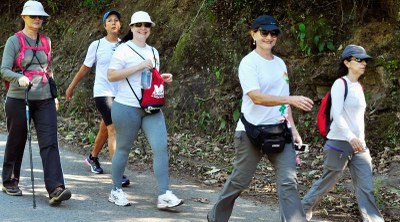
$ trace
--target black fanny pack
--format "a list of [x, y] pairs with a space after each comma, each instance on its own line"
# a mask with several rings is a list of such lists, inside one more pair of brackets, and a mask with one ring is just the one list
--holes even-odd
[[267, 154], [274, 153], [278, 153], [282, 152], [284, 148], [286, 143], [292, 143], [292, 132], [288, 127], [286, 122], [281, 123], [277, 124], [265, 125], [253, 125], [247, 121], [242, 113], [240, 117], [241, 120], [244, 125], [247, 135], [252, 144], [256, 146], [261, 149], [263, 153]]

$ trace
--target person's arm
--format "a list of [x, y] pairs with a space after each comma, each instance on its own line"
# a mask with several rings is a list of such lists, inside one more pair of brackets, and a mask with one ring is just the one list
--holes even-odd
[[[13, 36], [9, 37], [5, 44], [3, 54], [1, 67], [1, 71], [3, 79], [9, 82], [15, 83], [19, 83], [19, 79], [24, 77], [27, 79], [22, 73], [14, 72], [12, 69], [19, 52], [19, 45], [17, 37]], [[28, 78], [28, 82], [29, 84], [29, 80]]]
[[297, 130], [292, 114], [291, 108], [292, 107], [288, 106], [288, 118], [287, 116], [289, 123], [290, 123], [293, 137], [293, 141], [299, 144], [300, 147], [302, 144], [302, 139]]
[[66, 91], [66, 100], [69, 101], [72, 99], [72, 96], [75, 88], [81, 80], [91, 69], [92, 68], [85, 66], [87, 65], [82, 65], [79, 70], [76, 74], [74, 78], [68, 87]]
[[140, 63], [140, 64], [126, 68], [120, 69], [108, 69], [107, 75], [110, 82], [113, 82], [122, 80], [135, 73], [146, 68], [147, 68], [151, 69], [153, 66], [152, 61], [149, 59], [147, 59]]
[[346, 140], [350, 142], [351, 140], [352, 139], [356, 137], [351, 131], [349, 126], [344, 117], [344, 104], [345, 100], [344, 98], [345, 90], [345, 86], [342, 80], [338, 78], [334, 83], [331, 89], [331, 96], [332, 100], [331, 111], [331, 116], [334, 122], [336, 127], [340, 129], [338, 130], [345, 136]]
[[259, 90], [255, 90], [248, 92], [248, 96], [250, 97], [254, 104], [268, 106], [274, 106], [278, 105], [287, 104], [294, 106], [300, 109], [305, 111], [309, 111], [311, 110], [313, 105], [313, 101], [310, 98], [302, 96], [276, 96], [264, 94]]
[[332, 87], [331, 92], [332, 102], [331, 111], [331, 115], [335, 124], [335, 126], [339, 128], [339, 130], [344, 136], [347, 140], [352, 146], [354, 151], [356, 152], [360, 152], [364, 151], [364, 148], [362, 143], [350, 129], [350, 128], [343, 115], [344, 111], [344, 106], [345, 98], [344, 100], [345, 85], [341, 79], [337, 79], [339, 80], [336, 80]]

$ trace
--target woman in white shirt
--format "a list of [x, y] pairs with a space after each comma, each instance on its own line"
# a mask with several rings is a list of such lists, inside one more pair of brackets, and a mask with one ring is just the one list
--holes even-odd
[[308, 222], [312, 217], [312, 212], [319, 203], [322, 198], [337, 182], [340, 176], [346, 167], [349, 167], [361, 216], [363, 221], [384, 221], [380, 213], [375, 201], [371, 159], [370, 152], [365, 142], [365, 133], [364, 120], [366, 103], [362, 85], [358, 81], [360, 77], [364, 74], [368, 61], [372, 59], [365, 51], [363, 47], [355, 45], [348, 45], [343, 51], [339, 65], [339, 73], [347, 83], [347, 96], [345, 97], [345, 85], [342, 79], [337, 79], [334, 83], [331, 90], [332, 103], [331, 116], [333, 119], [324, 149], [324, 172], [320, 179], [314, 183], [303, 199], [303, 204]]
[[[184, 202], [175, 196], [169, 189], [169, 174], [168, 169], [169, 161], [167, 145], [167, 134], [164, 116], [162, 110], [156, 113], [150, 114], [146, 112], [142, 109], [138, 100], [142, 97], [141, 75], [144, 70], [154, 68], [159, 69], [159, 55], [157, 50], [151, 46], [147, 45], [146, 41], [150, 34], [151, 28], [155, 26], [147, 12], [139, 11], [133, 14], [131, 18], [130, 28], [126, 36], [122, 39], [111, 60], [108, 71], [108, 79], [113, 82], [120, 81], [118, 91], [112, 106], [111, 114], [116, 131], [116, 148], [112, 162], [112, 171], [113, 187], [108, 201], [120, 206], [126, 206], [130, 205], [126, 195], [122, 190], [120, 181], [127, 163], [130, 149], [137, 138], [140, 129], [144, 132], [153, 152], [153, 168], [158, 185], [158, 194], [159, 192], [157, 207], [160, 209], [172, 208], [180, 205]], [[168, 73], [164, 73], [160, 75], [167, 83], [172, 82], [172, 74]]]
[[[115, 130], [111, 116], [111, 106], [116, 94], [118, 83], [108, 81], [107, 72], [110, 61], [119, 41], [119, 37], [121, 26], [121, 14], [115, 10], [109, 10], [102, 16], [102, 22], [107, 35], [100, 39], [93, 41], [88, 48], [84, 63], [82, 65], [70, 84], [66, 91], [66, 99], [70, 101], [73, 95], [74, 89], [87, 73], [89, 73], [94, 64], [96, 67], [96, 72], [93, 91], [93, 95], [96, 106], [102, 117], [97, 135], [95, 140], [93, 149], [89, 155], [85, 158], [85, 162], [90, 168], [93, 173], [98, 174], [102, 174], [103, 170], [101, 167], [98, 156], [104, 145], [108, 140], [108, 147], [110, 159], [112, 159], [115, 149], [116, 144], [115, 135]], [[121, 182], [123, 186], [128, 186], [130, 183], [129, 179], [125, 176], [123, 176]]]

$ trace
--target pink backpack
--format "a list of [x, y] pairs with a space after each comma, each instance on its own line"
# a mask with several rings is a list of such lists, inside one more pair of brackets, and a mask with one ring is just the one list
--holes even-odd
[[[41, 75], [42, 77], [42, 82], [45, 83], [48, 76], [49, 76], [50, 70], [51, 55], [50, 52], [50, 45], [48, 39], [45, 35], [39, 33], [37, 38], [36, 45], [34, 46], [27, 45], [27, 44], [24, 33], [21, 31], [19, 31], [15, 34], [18, 39], [20, 47], [20, 51], [15, 62], [14, 63], [13, 67], [13, 71], [17, 70], [18, 67], [21, 70], [23, 74], [31, 80], [33, 75]], [[37, 50], [38, 51], [40, 50], [44, 51], [47, 56], [47, 60], [48, 64], [47, 68], [45, 72], [37, 70], [29, 71], [25, 71], [31, 64], [34, 56], [32, 58], [31, 62], [25, 67], [21, 66], [21, 62], [25, 57], [25, 51], [28, 49], [32, 50], [35, 56]], [[7, 90], [8, 90], [9, 86], [9, 82], [5, 80], [4, 79], [4, 84]], [[38, 46], [39, 41], [41, 42], [42, 46]]]

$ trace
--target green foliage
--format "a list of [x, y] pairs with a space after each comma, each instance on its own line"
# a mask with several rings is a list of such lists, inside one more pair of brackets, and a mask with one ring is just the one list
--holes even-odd
[[169, 65], [173, 66], [175, 64], [179, 64], [179, 61], [181, 61], [183, 57], [184, 50], [187, 43], [190, 38], [190, 31], [186, 33], [183, 33], [180, 38], [175, 47], [172, 57], [169, 62]]
[[312, 20], [298, 23], [298, 28], [294, 31], [297, 35], [298, 40], [300, 49], [305, 55], [310, 56], [314, 52], [322, 53], [326, 51], [334, 51], [335, 47], [333, 41], [334, 32], [327, 22], [322, 16], [318, 20], [314, 21]]
[[110, 0], [83, 0], [82, 3], [83, 7], [85, 7], [89, 9], [93, 10], [99, 13], [105, 11], [105, 10], [108, 6], [108, 4], [112, 1]]
[[385, 199], [382, 195], [382, 191], [381, 193], [382, 186], [381, 181], [380, 179], [375, 179], [374, 182], [374, 192], [376, 200], [376, 202], [379, 207], [379, 208], [383, 208], [385, 205]]
[[393, 81], [394, 80], [399, 79], [399, 74], [397, 73], [396, 75], [396, 70], [397, 72], [400, 68], [400, 60], [398, 59], [387, 60], [384, 56], [379, 56], [376, 61], [376, 64], [379, 66], [383, 66], [389, 75], [388, 77], [389, 77], [388, 79]]
[[213, 69], [214, 74], [216, 79], [220, 85], [222, 85], [224, 81], [224, 79], [222, 75], [221, 69], [218, 67], [216, 65]]
[[211, 123], [211, 117], [210, 113], [206, 112], [208, 111], [203, 111], [200, 115], [200, 119], [199, 117], [198, 122], [200, 125], [207, 126]]
[[57, 1], [53, 0], [47, 0], [47, 4], [48, 8], [50, 8], [49, 12], [50, 11], [51, 13], [49, 14], [53, 14], [57, 12], [58, 12], [58, 5]]
[[233, 118], [234, 122], [237, 122], [239, 120], [240, 116], [240, 111], [241, 110], [238, 109], [234, 110], [233, 114]]
[[225, 119], [221, 116], [219, 118], [218, 116], [218, 121], [220, 124], [218, 129], [219, 131], [224, 130], [226, 129], [227, 125], [227, 123]]
[[302, 52], [303, 52], [307, 55], [310, 55], [311, 53], [311, 48], [308, 44], [306, 40], [306, 28], [304, 23], [300, 23], [298, 27], [298, 32], [299, 46]]
[[94, 144], [96, 136], [96, 134], [93, 130], [89, 129], [86, 136], [88, 141], [90, 144]]

